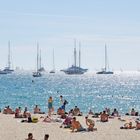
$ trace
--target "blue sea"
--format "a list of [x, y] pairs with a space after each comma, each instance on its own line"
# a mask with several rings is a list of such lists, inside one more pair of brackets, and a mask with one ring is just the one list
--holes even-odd
[[98, 75], [94, 74], [78, 75], [74, 76], [70, 75], [58, 74], [45, 74], [39, 78], [33, 78], [32, 73], [15, 73], [7, 75], [0, 75], [0, 107], [2, 110], [5, 106], [10, 105], [14, 109], [19, 106], [21, 106], [23, 110], [26, 105], [30, 111], [33, 111], [33, 108], [37, 103], [43, 111], [47, 112], [47, 101], [50, 95], [53, 97], [53, 103], [55, 111], [60, 106], [60, 102], [59, 97], [61, 94], [68, 102], [66, 109], [67, 111], [77, 106], [80, 108], [83, 113], [87, 113], [91, 108], [95, 112], [100, 112], [106, 107], [112, 108], [117, 108], [121, 113], [125, 113], [129, 111], [133, 108], [140, 112], [140, 74], [125, 74], [125, 73], [110, 75]]

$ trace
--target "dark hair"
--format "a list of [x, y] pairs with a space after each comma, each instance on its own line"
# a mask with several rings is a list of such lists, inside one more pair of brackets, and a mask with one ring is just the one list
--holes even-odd
[[64, 96], [60, 95], [61, 98]]
[[33, 136], [33, 134], [31, 133], [29, 133], [28, 136], [29, 137]]
[[73, 117], [74, 120], [76, 120], [76, 117]]
[[49, 134], [45, 134], [44, 139], [45, 140], [47, 138], [49, 138]]

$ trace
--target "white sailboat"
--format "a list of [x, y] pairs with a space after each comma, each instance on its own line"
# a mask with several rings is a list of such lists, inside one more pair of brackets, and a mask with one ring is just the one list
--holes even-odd
[[73, 64], [70, 68], [69, 66], [67, 69], [60, 70], [62, 71], [66, 74], [72, 75], [76, 75], [83, 74], [89, 70], [87, 69], [85, 69], [81, 68], [81, 52], [80, 47], [81, 49], [81, 45], [79, 42], [79, 66], [77, 66], [77, 55], [76, 44], [76, 40], [74, 40], [74, 66]]
[[103, 69], [95, 74], [114, 74], [114, 72], [109, 70], [109, 67], [107, 53], [107, 47], [105, 43], [105, 66], [106, 67], [102, 68]]
[[0, 74], [9, 74], [15, 71], [11, 68], [11, 53], [10, 44], [10, 40], [8, 43], [8, 60], [7, 67], [4, 68], [4, 70], [0, 70]]
[[51, 73], [55, 73], [55, 68], [54, 55], [54, 48], [53, 50], [53, 69], [49, 72]]
[[37, 42], [37, 65], [36, 72], [33, 72], [33, 77], [41, 77], [43, 75], [38, 71], [39, 69], [39, 44]]
[[42, 64], [41, 60], [42, 62], [41, 54], [41, 50], [40, 48], [39, 60], [39, 66], [38, 71], [41, 72], [45, 72], [45, 70], [43, 66], [42, 68]]

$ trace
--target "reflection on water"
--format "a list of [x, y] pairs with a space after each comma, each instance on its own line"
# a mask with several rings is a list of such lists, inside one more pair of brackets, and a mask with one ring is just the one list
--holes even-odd
[[14, 108], [18, 106], [22, 106], [23, 107], [28, 106], [31, 110], [35, 104], [38, 104], [42, 110], [46, 111], [47, 107], [47, 100], [49, 96], [53, 96], [55, 109], [59, 107], [59, 96], [62, 95], [68, 100], [67, 110], [72, 108], [76, 105], [80, 107], [83, 112], [87, 112], [91, 107], [95, 111], [102, 111], [105, 107], [116, 108], [122, 112], [128, 112], [133, 106], [136, 110], [140, 111], [140, 103], [139, 105], [140, 97], [140, 74], [136, 74], [106, 75], [91, 75], [73, 76], [54, 74], [56, 75], [46, 74], [40, 78], [33, 78], [31, 73], [21, 73], [23, 74], [0, 75], [0, 107], [2, 108], [8, 104]]

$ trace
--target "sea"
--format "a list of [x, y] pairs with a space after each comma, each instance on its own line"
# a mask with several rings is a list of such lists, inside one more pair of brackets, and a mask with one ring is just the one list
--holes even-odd
[[53, 105], [56, 112], [60, 105], [60, 95], [69, 102], [66, 106], [66, 111], [68, 111], [76, 106], [78, 106], [83, 113], [87, 113], [91, 108], [93, 112], [100, 112], [106, 108], [106, 107], [112, 109], [117, 108], [120, 113], [124, 114], [129, 111], [133, 108], [140, 112], [140, 73], [122, 73], [110, 75], [98, 75], [93, 73], [89, 74], [81, 75], [73, 75], [57, 74], [53, 74], [45, 73], [42, 77], [34, 78], [31, 72], [23, 72], [19, 73], [15, 73], [4, 75], [0, 75], [0, 108], [2, 109], [8, 105], [13, 109], [20, 106], [23, 110], [25, 106], [31, 111], [33, 111], [34, 106], [38, 104], [41, 110], [47, 112], [48, 110], [47, 105], [48, 107], [48, 99], [51, 95], [53, 99]]

